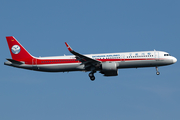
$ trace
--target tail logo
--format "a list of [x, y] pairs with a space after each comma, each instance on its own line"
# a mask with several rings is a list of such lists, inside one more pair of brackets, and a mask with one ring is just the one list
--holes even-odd
[[14, 54], [18, 54], [19, 53], [21, 49], [20, 46], [16, 45], [14, 45], [11, 49], [11, 50]]

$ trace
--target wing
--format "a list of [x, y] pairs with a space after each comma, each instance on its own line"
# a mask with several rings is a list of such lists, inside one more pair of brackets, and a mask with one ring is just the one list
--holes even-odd
[[76, 59], [80, 61], [80, 63], [81, 61], [83, 65], [84, 63], [86, 68], [87, 68], [92, 66], [97, 67], [101, 65], [101, 61], [96, 60], [81, 54], [76, 52], [65, 42], [66, 45], [68, 49], [71, 53], [75, 55]]

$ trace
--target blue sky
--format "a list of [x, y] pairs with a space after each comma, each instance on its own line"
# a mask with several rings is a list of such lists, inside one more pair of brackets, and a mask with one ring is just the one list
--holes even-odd
[[180, 9], [180, 1], [176, 0], [150, 0], [130, 0], [124, 1], [116, 0], [93, 0], [89, 1], [77, 0], [76, 1], [70, 0], [63, 1], [57, 0], [45, 1], [35, 0], [28, 1], [24, 0], [7, 0], [1, 1], [0, 8], [0, 30], [1, 48], [0, 52], [1, 56], [0, 63], [0, 119], [5, 120], [33, 120], [40, 119], [47, 120], [52, 119], [57, 120], [61, 119], [70, 120], [97, 120], [101, 119], [106, 120], [120, 120], [118, 119], [130, 120], [134, 119], [147, 120], [180, 120], [180, 93], [180, 81], [179, 62], [173, 65], [158, 68], [162, 75], [157, 76], [155, 73], [155, 68], [120, 69], [118, 77], [105, 77], [101, 74], [95, 73], [96, 80], [91, 82], [87, 73], [81, 72], [59, 73], [47, 73], [31, 71], [10, 67], [3, 65], [7, 58], [11, 58], [9, 50], [6, 41], [5, 36], [13, 36], [34, 56], [51, 56], [70, 55], [64, 43], [68, 42], [75, 51], [85, 54], [93, 53], [124, 52], [154, 50], [154, 49], [168, 52], [179, 60], [180, 42], [180, 17], [179, 13]]

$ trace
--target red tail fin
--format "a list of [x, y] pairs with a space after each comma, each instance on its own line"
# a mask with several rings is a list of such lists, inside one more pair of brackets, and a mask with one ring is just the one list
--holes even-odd
[[29, 59], [32, 59], [33, 58], [32, 54], [31, 56], [29, 52], [28, 54], [28, 51], [16, 40], [13, 36], [10, 36], [6, 37], [10, 52], [13, 60], [21, 61], [25, 61]]

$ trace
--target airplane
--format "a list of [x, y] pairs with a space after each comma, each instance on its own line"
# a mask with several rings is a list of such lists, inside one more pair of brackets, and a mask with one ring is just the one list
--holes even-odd
[[84, 55], [79, 53], [75, 51], [65, 42], [65, 44], [70, 53], [74, 54], [72, 55], [64, 56], [46, 57], [35, 57], [30, 54], [13, 36], [7, 36], [6, 38], [12, 58], [13, 59], [6, 59], [9, 61], [4, 62], [4, 65], [31, 70], [37, 71], [48, 72], [62, 72], [79, 71], [83, 71], [88, 72], [89, 70], [89, 76], [92, 81], [96, 80], [95, 79], [94, 73], [98, 71], [105, 76], [117, 76], [118, 74], [118, 69], [129, 68], [153, 67], [157, 68], [156, 69], [156, 74], [159, 75], [158, 67], [163, 66], [169, 65], [173, 64], [177, 62], [177, 59], [169, 54], [169, 53], [161, 51], [155, 51], [157, 50], [151, 51], [129, 52], [118, 53], [114, 53], [92, 54], [88, 54]]

